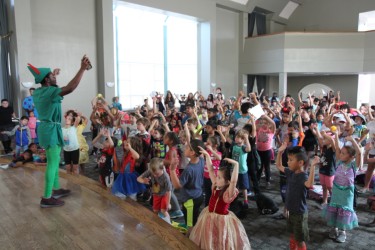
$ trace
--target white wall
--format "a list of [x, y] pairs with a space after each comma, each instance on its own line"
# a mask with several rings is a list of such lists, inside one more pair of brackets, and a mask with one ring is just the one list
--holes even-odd
[[302, 4], [297, 9], [289, 19], [287, 25], [286, 30], [291, 31], [357, 31], [358, 23], [359, 13], [368, 11], [375, 10], [375, 0], [304, 0]]
[[239, 41], [240, 37], [239, 32], [239, 24], [240, 20], [239, 13], [224, 9], [218, 7], [216, 10], [217, 19], [216, 42], [216, 79], [217, 87], [221, 87], [223, 92], [227, 96], [237, 95], [238, 91], [239, 79], [238, 70], [239, 72], [239, 62], [238, 58], [239, 52]]
[[350, 106], [356, 107], [357, 103], [357, 91], [358, 75], [341, 75], [339, 76], [317, 76], [295, 77], [288, 77], [288, 82], [287, 93], [292, 95], [295, 99], [298, 95], [298, 93], [303, 87], [312, 83], [321, 83], [330, 87], [335, 91], [341, 91], [341, 100], [348, 102]]
[[[90, 101], [97, 92], [96, 24], [95, 15], [95, 0], [82, 0], [78, 1], [70, 0], [61, 1], [57, 0], [19, 0], [14, 1], [15, 23], [15, 31], [17, 39], [15, 51], [12, 52], [17, 55], [18, 61], [19, 79], [21, 82], [34, 80], [32, 75], [27, 68], [27, 62], [39, 67], [61, 68], [61, 72], [57, 79], [60, 86], [64, 86], [72, 79], [79, 69], [82, 56], [86, 53], [90, 58], [94, 69], [86, 72], [80, 84], [74, 93], [64, 97], [62, 108], [63, 110], [72, 109], [77, 109], [87, 116], [91, 113]], [[20, 94], [19, 98], [23, 98]]]

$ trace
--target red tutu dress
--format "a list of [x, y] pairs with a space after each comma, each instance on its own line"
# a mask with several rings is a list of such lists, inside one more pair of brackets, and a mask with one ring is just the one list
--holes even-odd
[[232, 249], [236, 250], [245, 249], [251, 249], [251, 246], [245, 230], [241, 222], [234, 213], [228, 210], [230, 204], [238, 194], [238, 190], [236, 188], [234, 197], [229, 197], [229, 190], [226, 190], [222, 196], [220, 196], [221, 190], [213, 189], [212, 195], [209, 202], [209, 206], [203, 209], [198, 219], [197, 223], [193, 228], [189, 237], [194, 242], [202, 249]]

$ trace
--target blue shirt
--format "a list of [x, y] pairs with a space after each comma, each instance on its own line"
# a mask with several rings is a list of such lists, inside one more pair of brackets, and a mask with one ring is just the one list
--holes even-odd
[[305, 187], [305, 183], [308, 179], [308, 175], [304, 172], [296, 173], [287, 168], [284, 168], [285, 173], [287, 180], [288, 186], [287, 184], [286, 199], [285, 205], [288, 211], [297, 214], [301, 214], [305, 213], [308, 209], [307, 208], [306, 200], [307, 194], [307, 188]]
[[181, 200], [183, 203], [190, 199], [194, 199], [198, 198], [203, 195], [202, 194], [203, 178], [205, 161], [203, 158], [199, 157], [199, 162], [195, 164], [189, 162], [179, 179], [182, 187], [181, 192]]

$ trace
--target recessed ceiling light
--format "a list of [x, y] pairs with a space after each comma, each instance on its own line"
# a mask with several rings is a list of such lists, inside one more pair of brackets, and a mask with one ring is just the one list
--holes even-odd
[[247, 4], [248, 0], [231, 0], [229, 1], [235, 2], [240, 4], [245, 5]]
[[290, 19], [289, 18], [299, 5], [298, 3], [291, 1], [289, 1], [279, 15], [281, 17], [286, 19]]

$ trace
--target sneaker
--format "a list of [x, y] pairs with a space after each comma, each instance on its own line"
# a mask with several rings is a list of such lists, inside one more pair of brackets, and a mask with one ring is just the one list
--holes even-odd
[[266, 184], [266, 189], [270, 189], [271, 188], [271, 184], [272, 183], [268, 182]]
[[334, 239], [336, 239], [338, 236], [338, 229], [336, 228], [332, 228], [329, 234], [329, 238]]
[[63, 188], [57, 190], [53, 190], [52, 197], [56, 199], [58, 199], [69, 195], [72, 192], [68, 189], [61, 189]]
[[137, 201], [137, 194], [132, 194], [128, 196], [128, 197], [134, 201]]
[[178, 210], [170, 212], [170, 218], [173, 219], [179, 218], [184, 216], [183, 212], [181, 210]]
[[43, 197], [40, 203], [40, 207], [43, 208], [47, 208], [63, 206], [66, 203], [63, 201], [52, 197], [48, 199], [44, 198]]
[[247, 194], [248, 197], [252, 197], [255, 196], [254, 192], [250, 191], [248, 191]]
[[336, 241], [340, 243], [344, 243], [346, 240], [346, 235], [345, 231], [341, 231], [341, 229], [338, 234], [338, 238], [337, 236]]
[[2, 169], [8, 169], [9, 167], [9, 165], [7, 164], [1, 164], [0, 167]]
[[175, 228], [177, 228], [181, 233], [186, 234], [188, 231], [188, 227], [187, 225], [183, 223], [179, 223], [174, 221], [171, 221], [171, 225]]
[[363, 188], [357, 191], [359, 192], [357, 193], [365, 195], [371, 193], [370, 189], [365, 188]]

